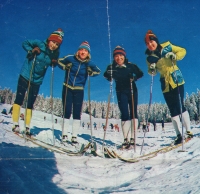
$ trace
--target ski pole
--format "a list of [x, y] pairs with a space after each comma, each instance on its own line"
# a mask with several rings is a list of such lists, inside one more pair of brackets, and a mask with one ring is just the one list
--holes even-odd
[[103, 141], [102, 148], [102, 152], [104, 152], [104, 146], [106, 135], [107, 127], [108, 123], [108, 119], [110, 106], [110, 101], [112, 94], [113, 79], [112, 78], [112, 65], [111, 67], [111, 71], [110, 69], [111, 73], [111, 77], [110, 86], [110, 91], [108, 97], [107, 111], [106, 114], [106, 122], [104, 132]]
[[134, 96], [133, 91], [132, 80], [130, 79], [131, 92], [132, 102], [132, 115], [133, 119], [132, 117], [133, 121], [133, 125], [132, 128], [134, 131], [134, 152], [136, 152], [136, 134], [135, 121], [134, 106]]
[[52, 69], [51, 82], [50, 90], [51, 102], [51, 111], [52, 125], [52, 129], [53, 141], [53, 145], [55, 145], [54, 129], [54, 119], [53, 104], [53, 88], [54, 74], [54, 68], [52, 65]]
[[144, 141], [147, 129], [149, 116], [151, 104], [152, 102], [152, 96], [153, 82], [153, 71], [151, 77], [150, 92], [150, 97], [149, 102], [147, 115], [146, 122], [146, 128], [144, 134], [143, 140], [141, 148], [140, 154], [141, 156], [143, 148], [144, 144]]
[[65, 90], [66, 88], [65, 93], [64, 100], [63, 109], [63, 113], [62, 128], [62, 138], [63, 140], [64, 128], [64, 121], [65, 117], [66, 105], [66, 101], [67, 95], [68, 85], [67, 87], [69, 79], [70, 69], [68, 69], [68, 73], [67, 82], [65, 84], [66, 87]]
[[91, 111], [91, 106], [90, 93], [90, 76], [88, 72], [88, 96], [89, 110], [90, 126], [91, 134], [91, 142], [93, 145], [93, 137], [92, 124]]
[[[180, 92], [178, 82], [178, 80], [175, 68], [174, 62], [172, 60], [172, 63], [175, 75], [177, 87], [179, 101], [180, 111], [180, 118], [182, 126], [182, 136], [183, 138], [184, 133], [183, 126], [182, 111], [182, 105]], [[183, 152], [184, 146], [184, 141], [182, 138], [182, 150]]]
[[[108, 123], [108, 119], [110, 107], [110, 101], [112, 94], [111, 90], [113, 89], [110, 89], [110, 92], [108, 98], [107, 110], [106, 115], [106, 120], [104, 132], [103, 141], [103, 148], [101, 149], [104, 149], [104, 144], [106, 136], [106, 134]], [[110, 85], [110, 88], [112, 88], [112, 82]]]
[[26, 97], [27, 98], [26, 101], [25, 111], [24, 118], [24, 122], [25, 120], [24, 125], [25, 131], [24, 136], [25, 142], [26, 140], [26, 124], [27, 110], [29, 97], [30, 87], [31, 81], [33, 70], [35, 65], [36, 55], [34, 55], [34, 56], [31, 69], [30, 74], [30, 75], [28, 83], [28, 87]]

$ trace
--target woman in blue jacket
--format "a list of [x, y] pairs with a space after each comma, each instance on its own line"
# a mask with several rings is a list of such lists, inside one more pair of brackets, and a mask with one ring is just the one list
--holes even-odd
[[28, 97], [25, 122], [26, 126], [26, 134], [30, 134], [30, 129], [29, 131], [30, 125], [33, 105], [36, 99], [41, 84], [42, 84], [46, 71], [49, 66], [55, 66], [57, 62], [59, 55], [59, 49], [63, 39], [64, 34], [62, 30], [58, 28], [58, 30], [53, 32], [48, 38], [48, 39], [44, 41], [36, 40], [28, 40], [24, 41], [22, 45], [24, 49], [27, 53], [26, 59], [22, 67], [18, 81], [17, 89], [16, 98], [13, 105], [13, 112], [12, 116], [13, 122], [13, 127], [12, 129], [15, 133], [20, 131], [19, 126], [19, 122], [20, 107], [23, 103], [25, 96], [26, 92], [28, 92]]
[[63, 129], [63, 133], [62, 135], [63, 141], [67, 140], [68, 139], [67, 135], [68, 131], [67, 128], [69, 125], [69, 121], [73, 108], [73, 115], [72, 136], [72, 140], [71, 138], [72, 143], [77, 143], [77, 133], [80, 126], [81, 113], [83, 100], [84, 98], [84, 89], [85, 85], [88, 75], [91, 76], [96, 76], [100, 74], [100, 69], [90, 60], [91, 58], [91, 52], [89, 43], [85, 40], [79, 47], [77, 53], [74, 55], [69, 55], [59, 59], [58, 62], [60, 68], [66, 71], [63, 85], [62, 98], [63, 106], [63, 110], [65, 121], [67, 127]]

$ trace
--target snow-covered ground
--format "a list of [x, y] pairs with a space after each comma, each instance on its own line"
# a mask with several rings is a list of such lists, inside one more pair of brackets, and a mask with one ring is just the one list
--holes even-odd
[[[49, 151], [35, 145], [31, 142], [26, 142], [21, 138], [11, 132], [12, 123], [11, 115], [6, 115], [0, 114], [0, 120], [4, 119], [0, 126], [0, 193], [9, 193], [18, 194], [26, 193], [41, 194], [50, 193], [54, 194], [61, 193], [77, 194], [102, 193], [128, 193], [141, 194], [145, 193], [152, 194], [196, 194], [200, 193], [200, 141], [199, 137], [200, 135], [199, 126], [193, 126], [192, 130], [194, 134], [194, 138], [183, 146], [186, 152], [177, 152], [183, 148], [181, 147], [166, 153], [158, 154], [155, 158], [134, 163], [129, 163], [123, 162], [117, 159], [111, 159], [96, 157], [87, 152], [82, 156], [70, 156]], [[57, 145], [58, 146], [62, 128], [62, 118], [53, 117], [58, 119], [58, 123], [52, 123], [52, 116], [38, 111], [33, 111], [33, 116], [31, 126], [31, 131], [37, 138], [52, 143], [52, 129], [53, 127]], [[162, 131], [161, 126], [157, 123], [157, 131], [150, 130], [146, 135], [142, 154], [145, 154], [168, 145], [175, 137], [175, 133], [171, 124], [165, 124], [165, 131]], [[133, 158], [140, 155], [142, 141], [144, 134], [141, 130], [137, 132], [137, 145], [136, 150], [122, 151], [116, 150], [116, 147], [122, 143], [123, 137], [120, 126], [120, 133], [109, 128], [106, 130], [105, 142], [108, 147], [115, 150], [122, 156], [128, 158]], [[92, 130], [93, 135], [93, 139], [97, 144], [97, 152], [101, 154], [104, 132], [101, 125], [106, 122], [104, 119], [92, 119], [92, 123], [95, 121], [98, 125], [98, 130]], [[81, 143], [87, 143], [91, 137], [91, 131], [87, 129], [87, 124], [84, 129], [80, 126], [78, 141]], [[88, 115], [82, 114], [82, 122], [88, 123], [90, 119]], [[0, 112], [5, 108], [9, 111], [10, 105], [0, 104]], [[109, 120], [109, 124], [111, 123], [120, 125], [120, 120]], [[23, 127], [23, 121], [20, 119], [20, 126]], [[71, 127], [69, 127], [69, 137], [71, 134]], [[73, 145], [70, 149], [75, 149]], [[46, 115], [46, 120], [43, 119]]]

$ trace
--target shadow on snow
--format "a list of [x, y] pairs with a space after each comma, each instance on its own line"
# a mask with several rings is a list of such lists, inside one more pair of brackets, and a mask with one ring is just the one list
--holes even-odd
[[43, 193], [43, 194], [51, 192], [52, 193], [65, 193], [64, 190], [60, 189], [52, 180], [55, 175], [59, 173], [57, 169], [55, 160], [54, 153], [41, 148], [32, 148], [24, 146], [15, 145], [11, 143], [6, 143], [2, 142], [0, 145], [0, 175], [1, 173], [0, 180], [0, 193], [13, 193], [17, 194], [28, 193]]
[[[39, 128], [35, 126], [31, 129], [31, 133], [34, 135], [37, 135], [42, 131], [52, 130], [49, 128]], [[60, 141], [61, 141], [62, 133], [60, 130], [54, 129], [54, 134], [55, 138], [59, 140]], [[87, 141], [91, 141], [91, 135], [87, 134], [79, 134], [78, 137], [80, 137]], [[103, 141], [101, 138], [97, 138], [94, 136], [93, 135], [93, 140], [101, 145], [102, 145]], [[105, 140], [105, 142], [107, 145], [114, 146], [115, 144], [115, 143], [109, 140]]]

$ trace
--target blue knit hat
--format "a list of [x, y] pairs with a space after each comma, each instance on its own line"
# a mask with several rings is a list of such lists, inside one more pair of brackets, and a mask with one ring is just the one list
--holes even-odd
[[78, 50], [84, 48], [85, 49], [90, 53], [91, 52], [89, 43], [87, 41], [83, 41], [85, 42], [82, 42], [78, 49]]
[[120, 46], [116, 46], [113, 52], [113, 57], [117, 54], [125, 55], [124, 56], [126, 59], [126, 54], [125, 49]]

